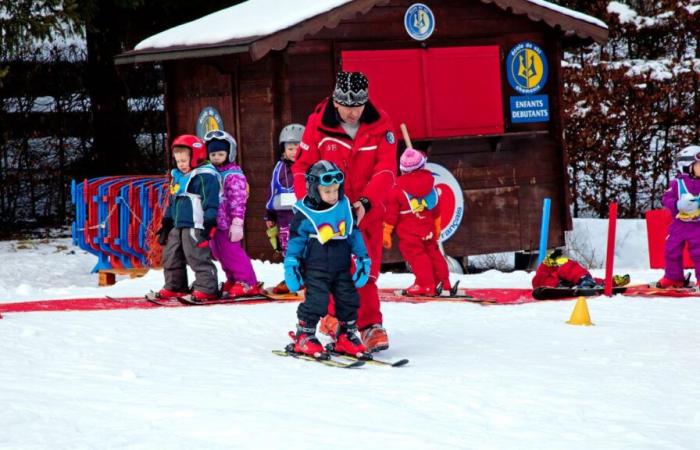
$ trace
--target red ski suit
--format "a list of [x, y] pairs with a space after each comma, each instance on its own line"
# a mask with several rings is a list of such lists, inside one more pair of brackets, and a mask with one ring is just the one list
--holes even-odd
[[413, 172], [399, 176], [389, 195], [385, 223], [393, 226], [398, 238], [398, 247], [403, 257], [409, 264], [416, 278], [415, 283], [422, 287], [434, 287], [441, 281], [449, 287], [449, 272], [447, 263], [438, 246], [435, 222], [440, 216], [439, 202], [431, 210], [412, 211], [407, 194], [415, 198], [425, 198], [434, 188], [434, 177], [428, 170], [420, 169]]
[[349, 199], [353, 203], [364, 197], [370, 201], [370, 209], [359, 224], [371, 261], [370, 278], [366, 285], [358, 290], [360, 297], [360, 307], [358, 311], [358, 328], [363, 329], [375, 324], [382, 324], [382, 316], [376, 282], [380, 271], [382, 252], [382, 225], [386, 211], [385, 198], [395, 180], [396, 169], [396, 140], [390, 119], [386, 113], [374, 107], [371, 102], [366, 103], [355, 139], [350, 138], [341, 126], [339, 118], [332, 102], [325, 98], [315, 109], [308, 119], [292, 171], [294, 175], [294, 190], [297, 198], [302, 199], [306, 194], [305, 173], [311, 165], [323, 158], [334, 163], [345, 173], [344, 190]]
[[[554, 266], [549, 266], [543, 263], [538, 266], [535, 276], [532, 281], [533, 288], [544, 287], [555, 287], [560, 286], [560, 282], [564, 285], [571, 286], [576, 285], [585, 276], [591, 273], [577, 262], [570, 259], [562, 265]], [[597, 278], [593, 279], [600, 284], [603, 280]]]

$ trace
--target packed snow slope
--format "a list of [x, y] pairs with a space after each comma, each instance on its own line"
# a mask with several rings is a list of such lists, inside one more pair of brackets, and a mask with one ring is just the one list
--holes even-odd
[[[700, 332], [697, 325], [700, 298], [640, 298], [616, 296], [588, 299], [593, 327], [566, 325], [575, 302], [546, 302], [512, 306], [486, 306], [457, 303], [387, 303], [382, 307], [392, 347], [379, 355], [385, 359], [410, 358], [410, 364], [402, 369], [371, 366], [346, 370], [275, 356], [270, 351], [284, 346], [295, 319], [295, 303], [82, 312], [45, 312], [6, 314], [0, 325], [0, 449], [348, 449], [353, 448], [446, 449], [696, 449], [700, 440]], [[162, 285], [162, 272], [153, 271], [142, 279], [123, 279], [112, 288], [95, 288], [96, 276], [87, 274], [95, 259], [66, 246], [67, 240], [42, 243], [0, 243], [0, 301], [96, 296], [97, 292], [133, 296]], [[528, 287], [531, 274], [492, 272], [460, 277], [466, 287]], [[631, 264], [615, 271], [631, 273], [634, 282], [651, 281], [662, 273]], [[279, 265], [256, 262], [255, 269], [268, 285], [279, 280], [283, 271]], [[412, 278], [406, 274], [382, 274], [382, 287], [405, 286]], [[644, 248], [645, 234], [629, 233], [635, 237], [620, 248]]]

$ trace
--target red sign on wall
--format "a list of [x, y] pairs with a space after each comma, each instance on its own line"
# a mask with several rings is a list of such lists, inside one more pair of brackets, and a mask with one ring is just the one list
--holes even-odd
[[499, 46], [477, 46], [402, 50], [342, 51], [342, 65], [344, 71], [363, 71], [370, 81], [369, 93], [372, 101], [389, 113], [397, 130], [400, 123], [406, 123], [415, 139], [454, 137], [482, 134], [494, 134], [503, 133], [504, 127]]

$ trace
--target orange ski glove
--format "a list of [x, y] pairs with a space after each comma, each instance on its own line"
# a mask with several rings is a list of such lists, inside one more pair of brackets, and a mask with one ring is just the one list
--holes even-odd
[[435, 241], [439, 243], [441, 232], [441, 219], [442, 218], [438, 217], [434, 219], [434, 225]]
[[394, 226], [384, 222], [383, 225], [383, 239], [382, 243], [384, 248], [389, 249], [392, 247], [392, 240], [391, 235], [393, 231], [394, 227]]

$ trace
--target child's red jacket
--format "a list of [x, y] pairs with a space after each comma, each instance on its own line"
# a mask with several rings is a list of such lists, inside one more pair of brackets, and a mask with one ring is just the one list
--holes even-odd
[[422, 211], [413, 212], [409, 203], [409, 196], [418, 199], [428, 197], [434, 188], [434, 178], [431, 172], [425, 169], [420, 169], [413, 172], [399, 176], [387, 199], [387, 212], [384, 219], [385, 223], [394, 226], [399, 239], [405, 239], [424, 240], [437, 238], [435, 228], [435, 220], [440, 217], [439, 202], [431, 209], [424, 207]]

